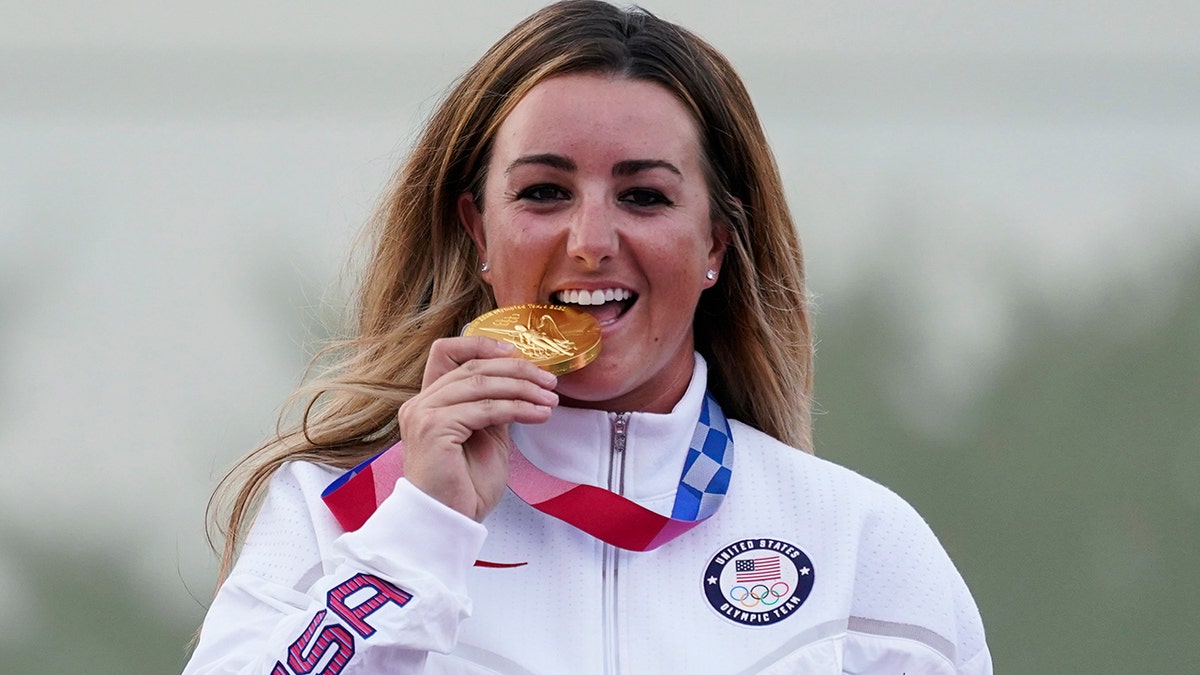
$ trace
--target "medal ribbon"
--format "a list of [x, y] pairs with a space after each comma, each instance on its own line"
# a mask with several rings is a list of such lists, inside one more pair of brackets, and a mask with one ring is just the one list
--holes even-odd
[[[602, 488], [570, 482], [551, 476], [535, 466], [516, 447], [510, 457], [509, 490], [535, 509], [559, 519], [618, 548], [636, 551], [653, 550], [689, 530], [716, 513], [729, 487], [733, 460], [733, 441], [728, 421], [714, 398], [707, 391], [681, 474], [671, 517], [660, 515], [622, 496]], [[344, 530], [353, 531], [361, 527], [393, 489], [397, 480], [403, 476], [402, 441], [362, 463], [330, 484], [322, 494], [322, 499]]]

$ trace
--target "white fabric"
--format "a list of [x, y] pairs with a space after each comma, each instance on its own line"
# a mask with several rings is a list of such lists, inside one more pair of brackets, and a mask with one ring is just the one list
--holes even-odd
[[[894, 493], [846, 469], [788, 447], [746, 425], [731, 420], [736, 452], [730, 493], [716, 516], [654, 552], [619, 551], [522, 503], [510, 492], [481, 526], [423, 494], [405, 480], [358, 532], [343, 535], [318, 495], [342, 471], [308, 463], [290, 463], [276, 475], [238, 563], [211, 606], [187, 673], [523, 673], [550, 674], [669, 673], [992, 673], [992, 666], [977, 608], [955, 567], [921, 517]], [[711, 559], [729, 544], [748, 538], [770, 538], [798, 546], [812, 562], [813, 590], [798, 610], [770, 625], [745, 626], [720, 615], [704, 596], [703, 577]], [[631, 414], [623, 479], [624, 495], [667, 515], [703, 395], [707, 368], [699, 356], [692, 385], [672, 414]], [[538, 467], [567, 480], [607, 487], [610, 477], [611, 413], [558, 408], [547, 425], [512, 428], [512, 438]], [[385, 580], [413, 596], [406, 604], [386, 603], [362, 619], [376, 630], [369, 638], [340, 626], [346, 623], [331, 609], [313, 630], [353, 639], [353, 656], [334, 663], [336, 644], [313, 668], [303, 663], [314, 637], [289, 659], [289, 650], [329, 601], [328, 590], [363, 572]], [[471, 567], [474, 560], [528, 564], [511, 568]]]

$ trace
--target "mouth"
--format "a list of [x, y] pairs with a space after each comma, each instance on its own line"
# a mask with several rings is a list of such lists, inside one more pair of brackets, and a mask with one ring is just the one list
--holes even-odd
[[638, 295], [627, 289], [614, 287], [601, 289], [565, 289], [551, 293], [551, 298], [554, 303], [573, 307], [592, 315], [602, 327], [611, 324], [623, 316], [637, 300]]

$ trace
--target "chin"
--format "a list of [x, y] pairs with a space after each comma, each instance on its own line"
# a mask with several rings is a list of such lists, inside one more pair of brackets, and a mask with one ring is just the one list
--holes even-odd
[[582, 370], [559, 377], [556, 392], [565, 399], [563, 404], [572, 407], [595, 408], [604, 408], [604, 403], [620, 398], [632, 388], [611, 380], [602, 364], [594, 362]]

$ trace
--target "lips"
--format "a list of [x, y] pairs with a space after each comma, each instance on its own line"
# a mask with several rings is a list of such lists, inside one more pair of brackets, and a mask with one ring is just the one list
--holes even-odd
[[552, 299], [555, 303], [572, 306], [591, 315], [603, 326], [611, 323], [620, 318], [637, 301], [637, 295], [627, 289], [616, 287], [597, 289], [566, 289], [552, 293]]

